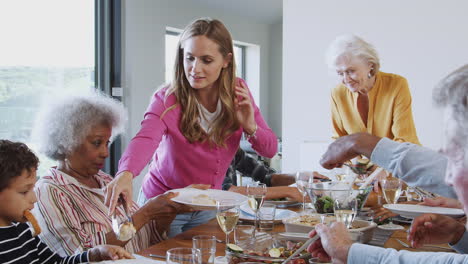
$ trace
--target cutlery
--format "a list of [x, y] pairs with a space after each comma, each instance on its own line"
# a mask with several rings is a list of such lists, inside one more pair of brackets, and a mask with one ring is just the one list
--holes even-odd
[[119, 239], [120, 241], [120, 226], [128, 222], [129, 223], [133, 226], [133, 222], [132, 219], [129, 214], [127, 208], [127, 204], [125, 200], [121, 195], [118, 200], [123, 206], [124, 208], [125, 215], [127, 219], [120, 224], [116, 216], [116, 212], [112, 215], [111, 220], [112, 229], [114, 232], [118, 240]]
[[[422, 248], [433, 248], [438, 249], [451, 250], [451, 249], [446, 247], [433, 245], [423, 245]], [[406, 243], [398, 239], [396, 239], [397, 241], [398, 242], [403, 246], [407, 248], [413, 248], [411, 247]]]
[[296, 256], [298, 255], [311, 244], [320, 238], [318, 237], [320, 236], [316, 235], [315, 236], [309, 239], [298, 249], [285, 260], [281, 263], [284, 264], [286, 264], [292, 259]]
[[155, 254], [149, 254], [150, 257], [157, 258], [166, 259], [166, 256], [159, 255]]

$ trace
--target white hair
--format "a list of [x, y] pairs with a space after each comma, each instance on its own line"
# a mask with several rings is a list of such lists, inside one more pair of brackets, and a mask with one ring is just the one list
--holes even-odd
[[380, 60], [377, 52], [373, 45], [365, 41], [361, 38], [355, 35], [348, 34], [339, 36], [330, 44], [325, 54], [325, 59], [327, 64], [330, 69], [334, 69], [336, 65], [336, 61], [341, 57], [353, 58], [357, 58], [369, 63], [373, 65], [373, 70], [372, 74], [374, 75], [379, 72], [380, 68]]
[[465, 164], [468, 168], [468, 93], [468, 65], [464, 65], [453, 72], [440, 81], [433, 91], [433, 100], [436, 106], [444, 108], [449, 108], [452, 115], [451, 117], [456, 121], [456, 128], [457, 142], [463, 147], [465, 154]]
[[122, 103], [103, 94], [95, 91], [94, 93], [85, 95], [76, 95], [52, 99], [43, 105], [36, 119], [32, 135], [33, 140], [38, 146], [39, 151], [54, 160], [63, 160], [79, 146], [81, 145], [91, 129], [97, 125], [109, 125], [112, 129], [111, 141], [119, 134], [123, 132], [127, 119], [127, 113]]

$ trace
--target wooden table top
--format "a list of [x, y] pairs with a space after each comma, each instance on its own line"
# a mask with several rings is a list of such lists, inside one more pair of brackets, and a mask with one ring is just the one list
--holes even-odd
[[[218, 224], [215, 218], [207, 223], [193, 228], [170, 239], [161, 242], [137, 253], [143, 256], [149, 257], [149, 254], [155, 254], [165, 256], [168, 249], [179, 247], [192, 247], [192, 237], [198, 235], [214, 235], [218, 239], [224, 241], [225, 239], [225, 235], [218, 225]], [[438, 246], [443, 246], [447, 248], [447, 250], [441, 249], [429, 249], [425, 248], [415, 249], [410, 248], [410, 249], [404, 247], [395, 239], [399, 239], [407, 244], [406, 235], [406, 230], [408, 227], [407, 225], [404, 230], [394, 232], [384, 245], [385, 248], [393, 248], [397, 250], [403, 249], [413, 251], [429, 251], [454, 252], [447, 244]], [[217, 243], [217, 249], [216, 256], [225, 256], [225, 243]], [[284, 224], [276, 224], [273, 232], [284, 232]], [[233, 241], [233, 235], [231, 232], [230, 241]]]

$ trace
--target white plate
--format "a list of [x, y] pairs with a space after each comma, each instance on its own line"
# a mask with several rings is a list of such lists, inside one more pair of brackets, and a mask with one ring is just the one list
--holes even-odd
[[211, 205], [196, 203], [193, 202], [193, 198], [200, 194], [204, 194], [208, 196], [212, 199], [216, 201], [231, 200], [231, 199], [235, 201], [234, 205], [239, 205], [244, 202], [247, 201], [248, 197], [238, 193], [213, 189], [203, 190], [192, 188], [183, 188], [179, 189], [174, 189], [167, 192], [178, 192], [179, 195], [171, 199], [174, 201], [183, 204], [185, 204], [197, 210], [216, 210], [216, 205]]
[[[249, 204], [245, 203], [240, 206], [241, 212], [240, 216], [239, 217], [240, 220], [249, 221], [254, 221], [255, 219], [255, 215], [253, 211], [248, 205]], [[285, 219], [293, 217], [297, 215], [297, 213], [290, 210], [284, 209], [276, 209], [275, 212], [275, 223], [278, 222], [280, 223], [283, 219]]]
[[433, 207], [421, 205], [407, 204], [384, 204], [384, 208], [388, 209], [395, 213], [400, 215], [406, 218], [415, 218], [421, 214], [430, 213], [439, 214], [454, 217], [462, 217], [465, 213], [463, 210], [459, 209], [440, 207]]

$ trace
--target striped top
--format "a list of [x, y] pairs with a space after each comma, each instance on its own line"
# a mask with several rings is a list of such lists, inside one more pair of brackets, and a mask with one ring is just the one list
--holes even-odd
[[26, 264], [35, 263], [39, 264], [44, 263], [81, 263], [88, 262], [88, 252], [81, 253], [73, 256], [69, 256], [62, 258], [50, 250], [37, 236], [33, 237], [31, 230], [28, 224], [24, 223], [14, 223], [10, 226], [0, 227], [0, 255], [1, 263], [6, 264], [12, 263], [19, 264]]
[[[63, 256], [86, 250], [98, 245], [106, 244], [106, 234], [112, 231], [111, 217], [108, 216], [108, 208], [104, 203], [104, 188], [113, 178], [101, 171], [95, 177], [100, 185], [101, 189], [90, 188], [80, 183], [74, 178], [54, 168], [50, 168], [48, 176], [42, 177], [37, 183], [35, 189], [38, 201], [33, 211], [43, 231], [40, 235], [42, 241], [59, 254]], [[139, 229], [136, 234], [124, 247], [127, 251], [134, 253], [142, 250], [162, 240], [156, 229], [156, 222], [152, 221]], [[116, 211], [116, 216], [120, 223], [126, 218], [123, 206], [117, 206]], [[139, 208], [137, 204], [133, 202], [129, 214], [135, 213]]]

